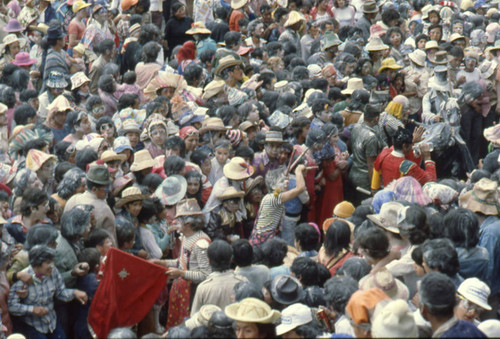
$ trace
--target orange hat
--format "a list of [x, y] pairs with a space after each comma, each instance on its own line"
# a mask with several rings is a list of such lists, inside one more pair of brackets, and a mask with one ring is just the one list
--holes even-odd
[[55, 156], [39, 150], [34, 149], [30, 149], [28, 153], [26, 160], [26, 167], [36, 172], [37, 171], [42, 167], [44, 163], [50, 159], [54, 159], [55, 161], [56, 157]]
[[340, 218], [348, 218], [352, 216], [355, 209], [354, 205], [351, 203], [347, 201], [342, 201], [335, 206], [333, 212], [334, 216], [336, 216]]
[[359, 290], [354, 293], [351, 297], [346, 307], [346, 310], [351, 319], [357, 324], [360, 325], [366, 323], [371, 323], [370, 315], [373, 314], [373, 311], [379, 302], [383, 300], [389, 300], [389, 298], [381, 289], [377, 288], [373, 288], [366, 290]]
[[126, 11], [130, 9], [130, 8], [138, 3], [138, 0], [122, 0], [121, 7], [123, 11]]

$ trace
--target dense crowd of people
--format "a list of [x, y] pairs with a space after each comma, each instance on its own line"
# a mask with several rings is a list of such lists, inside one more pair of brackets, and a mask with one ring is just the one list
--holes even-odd
[[[500, 103], [500, 1], [280, 0], [0, 0], [0, 199], [1, 207], [0, 286], [1, 338], [89, 338], [106, 332], [108, 338], [239, 338], [390, 337], [500, 337]], [[124, 310], [102, 310], [112, 303], [104, 292], [95, 297], [104, 280], [108, 286], [131, 286], [130, 296], [147, 292], [135, 287], [147, 282], [155, 286], [154, 304], [143, 300], [136, 310], [147, 314], [135, 323], [124, 321]], [[143, 269], [139, 277], [124, 268], [114, 273], [105, 262], [115, 252], [161, 271], [162, 282]], [[92, 320], [102, 316], [115, 319], [109, 333]]]

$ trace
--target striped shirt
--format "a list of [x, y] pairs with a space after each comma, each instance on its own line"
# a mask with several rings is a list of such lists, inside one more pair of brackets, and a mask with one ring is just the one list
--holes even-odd
[[[20, 280], [13, 284], [9, 292], [8, 303], [8, 310], [12, 315], [22, 317], [22, 321], [34, 328], [41, 333], [50, 333], [55, 330], [57, 317], [54, 308], [54, 297], [57, 297], [60, 301], [68, 302], [74, 299], [74, 289], [67, 289], [61, 276], [56, 267], [52, 268], [52, 275], [41, 279], [37, 278], [33, 269], [30, 264], [24, 271], [34, 276], [32, 285], [27, 285], [28, 296], [21, 300], [16, 292], [24, 289], [25, 284]], [[35, 306], [45, 307], [50, 312], [44, 316], [36, 316], [33, 312]]]
[[282, 196], [281, 192], [277, 197], [272, 193], [268, 193], [270, 194], [265, 195], [261, 203], [257, 217], [258, 218], [256, 224], [254, 228], [254, 233], [263, 233], [268, 231], [277, 230], [281, 226], [281, 222], [285, 213], [285, 209], [284, 205], [282, 201]]

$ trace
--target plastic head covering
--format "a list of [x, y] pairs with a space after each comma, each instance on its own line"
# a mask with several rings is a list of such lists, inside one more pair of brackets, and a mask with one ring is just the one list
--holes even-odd
[[431, 203], [431, 199], [425, 195], [419, 182], [414, 178], [410, 176], [406, 176], [393, 181], [386, 189], [394, 192], [397, 200], [402, 200], [406, 201], [410, 203], [415, 203], [424, 206]]
[[19, 170], [14, 180], [15, 187], [14, 188], [14, 194], [17, 196], [22, 196], [26, 188], [34, 185], [36, 188], [36, 184], [38, 180], [37, 176], [35, 172], [27, 168], [22, 168], [24, 169]]
[[423, 192], [435, 203], [439, 205], [448, 205], [454, 201], [458, 197], [458, 192], [450, 187], [446, 185], [440, 184], [433, 182], [428, 182], [423, 187]]
[[396, 196], [394, 192], [386, 190], [381, 190], [376, 193], [372, 201], [372, 206], [375, 211], [376, 214], [380, 213], [381, 206], [385, 203], [388, 202], [396, 200]]

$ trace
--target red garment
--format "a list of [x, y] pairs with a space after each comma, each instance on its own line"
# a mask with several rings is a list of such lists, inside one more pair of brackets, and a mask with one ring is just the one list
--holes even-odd
[[151, 309], [166, 284], [166, 268], [159, 266], [127, 253], [114, 248], [110, 248], [105, 259], [102, 279], [97, 290], [90, 308], [88, 319], [89, 325], [98, 338], [106, 338], [112, 328], [131, 326], [141, 321]]
[[335, 161], [331, 161], [323, 166], [323, 173], [326, 180], [326, 184], [323, 190], [322, 198], [317, 200], [320, 202], [319, 209], [320, 214], [319, 215], [318, 225], [323, 225], [324, 220], [333, 216], [333, 210], [336, 205], [344, 200], [343, 191], [343, 186], [342, 177], [341, 173], [334, 181], [329, 180], [328, 177], [329, 174], [333, 174], [337, 168]]
[[179, 63], [183, 61], [184, 60], [194, 60], [196, 56], [196, 47], [193, 41], [188, 41], [183, 44], [183, 45], [179, 50], [176, 57]]
[[351, 251], [348, 251], [342, 255], [342, 254], [336, 257], [327, 257], [324, 251], [324, 248], [322, 247], [319, 252], [318, 257], [318, 262], [324, 266], [328, 269], [332, 277], [336, 274], [337, 270], [341, 268], [347, 259], [348, 259], [355, 256], [354, 255]]
[[240, 10], [233, 10], [230, 16], [229, 23], [229, 27], [230, 31], [235, 31], [239, 32], [240, 31], [239, 24], [238, 25], [239, 20], [245, 17], [242, 11]]
[[[318, 10], [317, 6], [316, 6], [311, 9], [310, 14], [313, 20], [315, 20], [318, 12]], [[334, 16], [333, 12], [332, 11], [330, 6], [327, 6], [326, 12], [327, 12], [329, 16], [333, 18]]]

